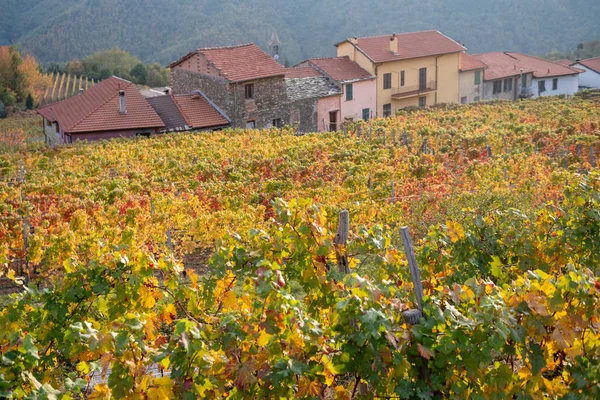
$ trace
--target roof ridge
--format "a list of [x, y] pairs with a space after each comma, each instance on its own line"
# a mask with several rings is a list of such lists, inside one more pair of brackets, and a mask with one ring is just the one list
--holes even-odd
[[351, 61], [349, 57], [350, 56], [339, 56], [335, 57], [320, 57], [310, 58], [305, 61], [318, 60], [328, 60], [343, 59], [347, 59]]
[[213, 50], [230, 49], [245, 47], [254, 45], [258, 47], [256, 44], [251, 42], [251, 43], [240, 44], [236, 45], [226, 46], [209, 47], [199, 48], [195, 50], [197, 51]]
[[[540, 61], [548, 62], [555, 65], [565, 68], [566, 68], [574, 72], [581, 73], [570, 66], [561, 64], [551, 60], [544, 59], [540, 57], [520, 52], [509, 52], [515, 54], [519, 54], [526, 57], [533, 58]], [[522, 61], [516, 58], [515, 59], [517, 60], [522, 62]]]
[[428, 30], [424, 30], [407, 32], [395, 33], [384, 34], [367, 36], [360, 37], [356, 37], [356, 39], [365, 39], [382, 37], [386, 37], [395, 35], [397, 36], [401, 35], [405, 35], [419, 33], [431, 32], [435, 32], [442, 33], [434, 29], [430, 29]]
[[[109, 97], [97, 107], [95, 108], [87, 114], [80, 119], [74, 124], [70, 127], [67, 129], [71, 130], [74, 128], [107, 103], [119, 94], [119, 90], [115, 94]], [[125, 89], [134, 84], [118, 77], [114, 77], [121, 80], [127, 82], [127, 85], [123, 88], [118, 88], [121, 90]]]
[[169, 96], [176, 107], [181, 116], [182, 116], [188, 127], [191, 127], [190, 121], [188, 119], [185, 114], [176, 100], [174, 93], [167, 96]]

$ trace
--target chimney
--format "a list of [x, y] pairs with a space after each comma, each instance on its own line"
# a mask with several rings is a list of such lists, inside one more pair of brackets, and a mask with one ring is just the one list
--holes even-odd
[[164, 91], [165, 94], [168, 95], [171, 93], [171, 89], [170, 88], [166, 88]]
[[83, 94], [84, 90], [84, 89], [80, 87], [79, 89], [79, 93], [80, 95]]
[[390, 46], [390, 50], [393, 54], [397, 55], [398, 53], [398, 38], [396, 34], [395, 33], [391, 36], [389, 46]]
[[126, 109], [125, 96], [125, 92], [124, 90], [120, 90], [119, 92], [120, 104], [120, 112], [121, 114], [125, 114], [127, 113]]
[[358, 39], [355, 37], [350, 38], [348, 39], [350, 43], [354, 44], [355, 45], [359, 44], [358, 43]]

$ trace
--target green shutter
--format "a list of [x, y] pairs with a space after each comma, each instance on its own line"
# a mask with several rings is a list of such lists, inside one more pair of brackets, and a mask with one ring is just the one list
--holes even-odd
[[479, 85], [481, 81], [480, 71], [478, 70], [476, 71], [475, 72], [475, 79], [474, 83], [475, 85]]
[[346, 87], [346, 101], [350, 101], [353, 100], [353, 85], [351, 84], [347, 84]]
[[368, 108], [366, 108], [362, 110], [362, 116], [363, 120], [367, 121], [369, 119], [370, 115], [370, 109]]

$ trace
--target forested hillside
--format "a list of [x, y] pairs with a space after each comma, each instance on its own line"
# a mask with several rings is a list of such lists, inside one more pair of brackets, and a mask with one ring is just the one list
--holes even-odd
[[600, 2], [592, 0], [532, 0], [525, 2], [514, 0], [477, 1], [473, 0], [425, 0], [417, 2], [406, 0], [378, 0], [365, 3], [354, 0], [273, 0], [130, 0], [126, 2], [114, 0], [5, 0], [0, 18], [0, 44], [18, 44], [23, 50], [30, 51], [44, 63], [80, 58], [117, 45], [148, 62], [157, 61], [167, 63], [193, 48], [255, 41], [265, 49], [272, 30], [277, 30], [282, 42], [282, 59], [294, 63], [306, 57], [333, 55], [333, 43], [353, 35], [367, 35], [428, 29], [437, 29], [462, 42], [473, 52], [507, 50], [544, 54], [554, 50], [563, 51], [575, 47], [579, 42], [597, 39], [600, 35], [597, 22], [600, 15]]

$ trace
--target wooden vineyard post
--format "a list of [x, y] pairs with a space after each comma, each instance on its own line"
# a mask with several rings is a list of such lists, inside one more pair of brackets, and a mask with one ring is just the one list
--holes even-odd
[[596, 167], [595, 159], [594, 148], [595, 147], [591, 146], [589, 148], [590, 160], [590, 164], [592, 167]]
[[361, 135], [361, 125], [357, 125], [357, 129], [356, 134], [359, 139], [360, 139]]
[[166, 232], [167, 239], [167, 243], [170, 249], [171, 253], [174, 253], [174, 247], [173, 245], [171, 231], [169, 227]]
[[401, 235], [402, 237], [406, 255], [408, 262], [414, 287], [414, 291], [416, 296], [418, 309], [414, 310], [415, 309], [408, 310], [403, 313], [405, 320], [410, 324], [417, 324], [422, 316], [423, 314], [422, 302], [423, 296], [423, 289], [420, 277], [420, 272], [417, 263], [413, 245], [409, 230], [407, 226], [400, 228]]
[[349, 232], [349, 212], [346, 210], [344, 210], [339, 213], [339, 219], [337, 232], [334, 241], [337, 262], [339, 271], [342, 273], [347, 274], [350, 272], [349, 269], [348, 258], [346, 248]]

